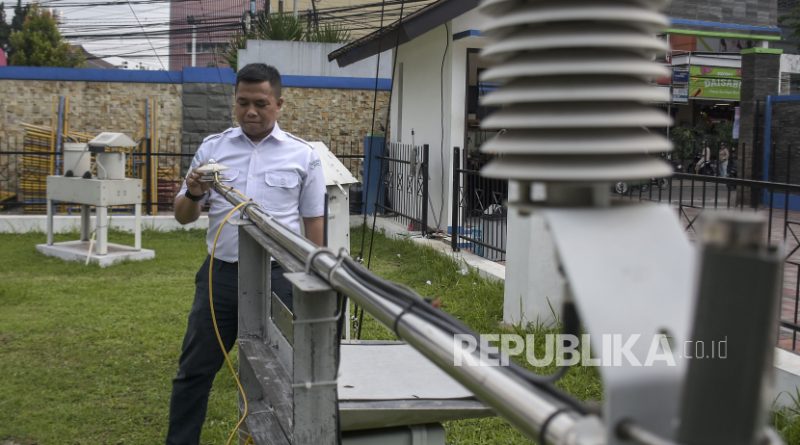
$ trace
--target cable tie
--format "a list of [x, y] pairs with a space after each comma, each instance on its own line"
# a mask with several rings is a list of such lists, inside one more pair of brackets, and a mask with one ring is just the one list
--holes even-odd
[[256, 205], [257, 205], [257, 203], [251, 199], [240, 209], [240, 219], [244, 219], [246, 210], [250, 207]]
[[347, 250], [345, 247], [341, 247], [337, 256], [337, 261], [331, 269], [328, 274], [328, 283], [331, 284], [333, 276], [335, 272], [342, 264], [346, 258]]
[[392, 329], [395, 334], [400, 337], [398, 330], [398, 325], [400, 320], [411, 308], [417, 304], [417, 301], [412, 299], [403, 309], [400, 314], [396, 317], [393, 323]]

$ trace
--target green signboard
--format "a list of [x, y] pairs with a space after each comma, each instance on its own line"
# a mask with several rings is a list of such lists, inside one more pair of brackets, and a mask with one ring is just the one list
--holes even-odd
[[741, 68], [712, 67], [708, 66], [692, 65], [690, 68], [690, 77], [709, 77], [718, 78], [741, 79]]
[[717, 67], [697, 65], [692, 65], [689, 69], [689, 74], [688, 97], [691, 99], [699, 99], [733, 101], [740, 101], [741, 76], [741, 68]]
[[688, 96], [693, 99], [731, 100], [736, 101], [740, 100], [740, 95], [741, 79], [698, 77], [690, 77]]

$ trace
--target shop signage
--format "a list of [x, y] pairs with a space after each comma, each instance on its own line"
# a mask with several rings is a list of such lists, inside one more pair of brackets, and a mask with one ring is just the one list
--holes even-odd
[[672, 81], [673, 84], [688, 84], [690, 76], [689, 73], [689, 68], [686, 66], [678, 66], [674, 67], [673, 66]]
[[741, 79], [741, 68], [714, 67], [695, 65], [690, 66], [690, 77], [702, 77], [725, 78], [730, 78]]
[[741, 79], [719, 78], [695, 77], [691, 77], [689, 85], [689, 96], [694, 99], [713, 99], [737, 101], [740, 100]]
[[672, 90], [672, 103], [688, 103], [688, 86], [684, 84], [685, 85], [673, 85]]

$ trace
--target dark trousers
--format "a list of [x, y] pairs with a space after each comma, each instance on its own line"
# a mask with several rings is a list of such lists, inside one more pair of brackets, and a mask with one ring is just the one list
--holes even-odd
[[[194, 301], [188, 317], [188, 325], [183, 342], [177, 375], [173, 380], [173, 387], [170, 404], [169, 423], [166, 445], [195, 445], [199, 443], [201, 430], [205, 419], [209, 395], [214, 378], [224, 362], [224, 358], [214, 331], [210, 310], [208, 290], [208, 278], [209, 258], [206, 259], [195, 277], [196, 288]], [[213, 288], [214, 308], [218, 326], [226, 351], [230, 351], [237, 337], [238, 323], [238, 264], [225, 262], [215, 259], [213, 266]], [[283, 270], [277, 263], [272, 262], [271, 281], [272, 290], [291, 307], [291, 285], [283, 276]]]

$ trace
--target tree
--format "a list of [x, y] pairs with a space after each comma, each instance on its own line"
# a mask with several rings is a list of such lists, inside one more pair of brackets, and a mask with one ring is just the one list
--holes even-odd
[[247, 40], [303, 41], [313, 42], [336, 43], [349, 41], [350, 33], [344, 27], [333, 25], [324, 25], [306, 29], [301, 20], [288, 13], [273, 13], [268, 16], [262, 11], [258, 15], [248, 32], [236, 35], [230, 41], [222, 55], [231, 67], [236, 68], [238, 60], [238, 50], [245, 48]]
[[6, 18], [4, 6], [4, 2], [0, 2], [0, 49], [6, 49], [8, 45], [10, 35], [12, 31], [11, 26], [7, 23]]
[[74, 67], [83, 65], [84, 60], [82, 54], [71, 51], [69, 45], [63, 39], [59, 32], [54, 17], [47, 11], [41, 10], [38, 5], [32, 4], [27, 12], [25, 20], [21, 31], [12, 32], [10, 39], [11, 55], [9, 61], [9, 65]]
[[335, 24], [328, 23], [308, 30], [305, 37], [306, 41], [324, 43], [342, 43], [350, 40], [350, 31], [343, 26]]
[[17, 3], [14, 9], [14, 16], [12, 20], [11, 27], [12, 31], [21, 31], [28, 13], [31, 5], [22, 5], [21, 0], [17, 0]]
[[29, 9], [28, 5], [22, 6], [21, 0], [17, 0], [17, 4], [14, 9], [14, 16], [10, 25], [7, 21], [4, 2], [0, 4], [0, 47], [10, 55], [9, 50], [9, 42], [11, 33], [15, 31], [21, 31], [26, 16]]

